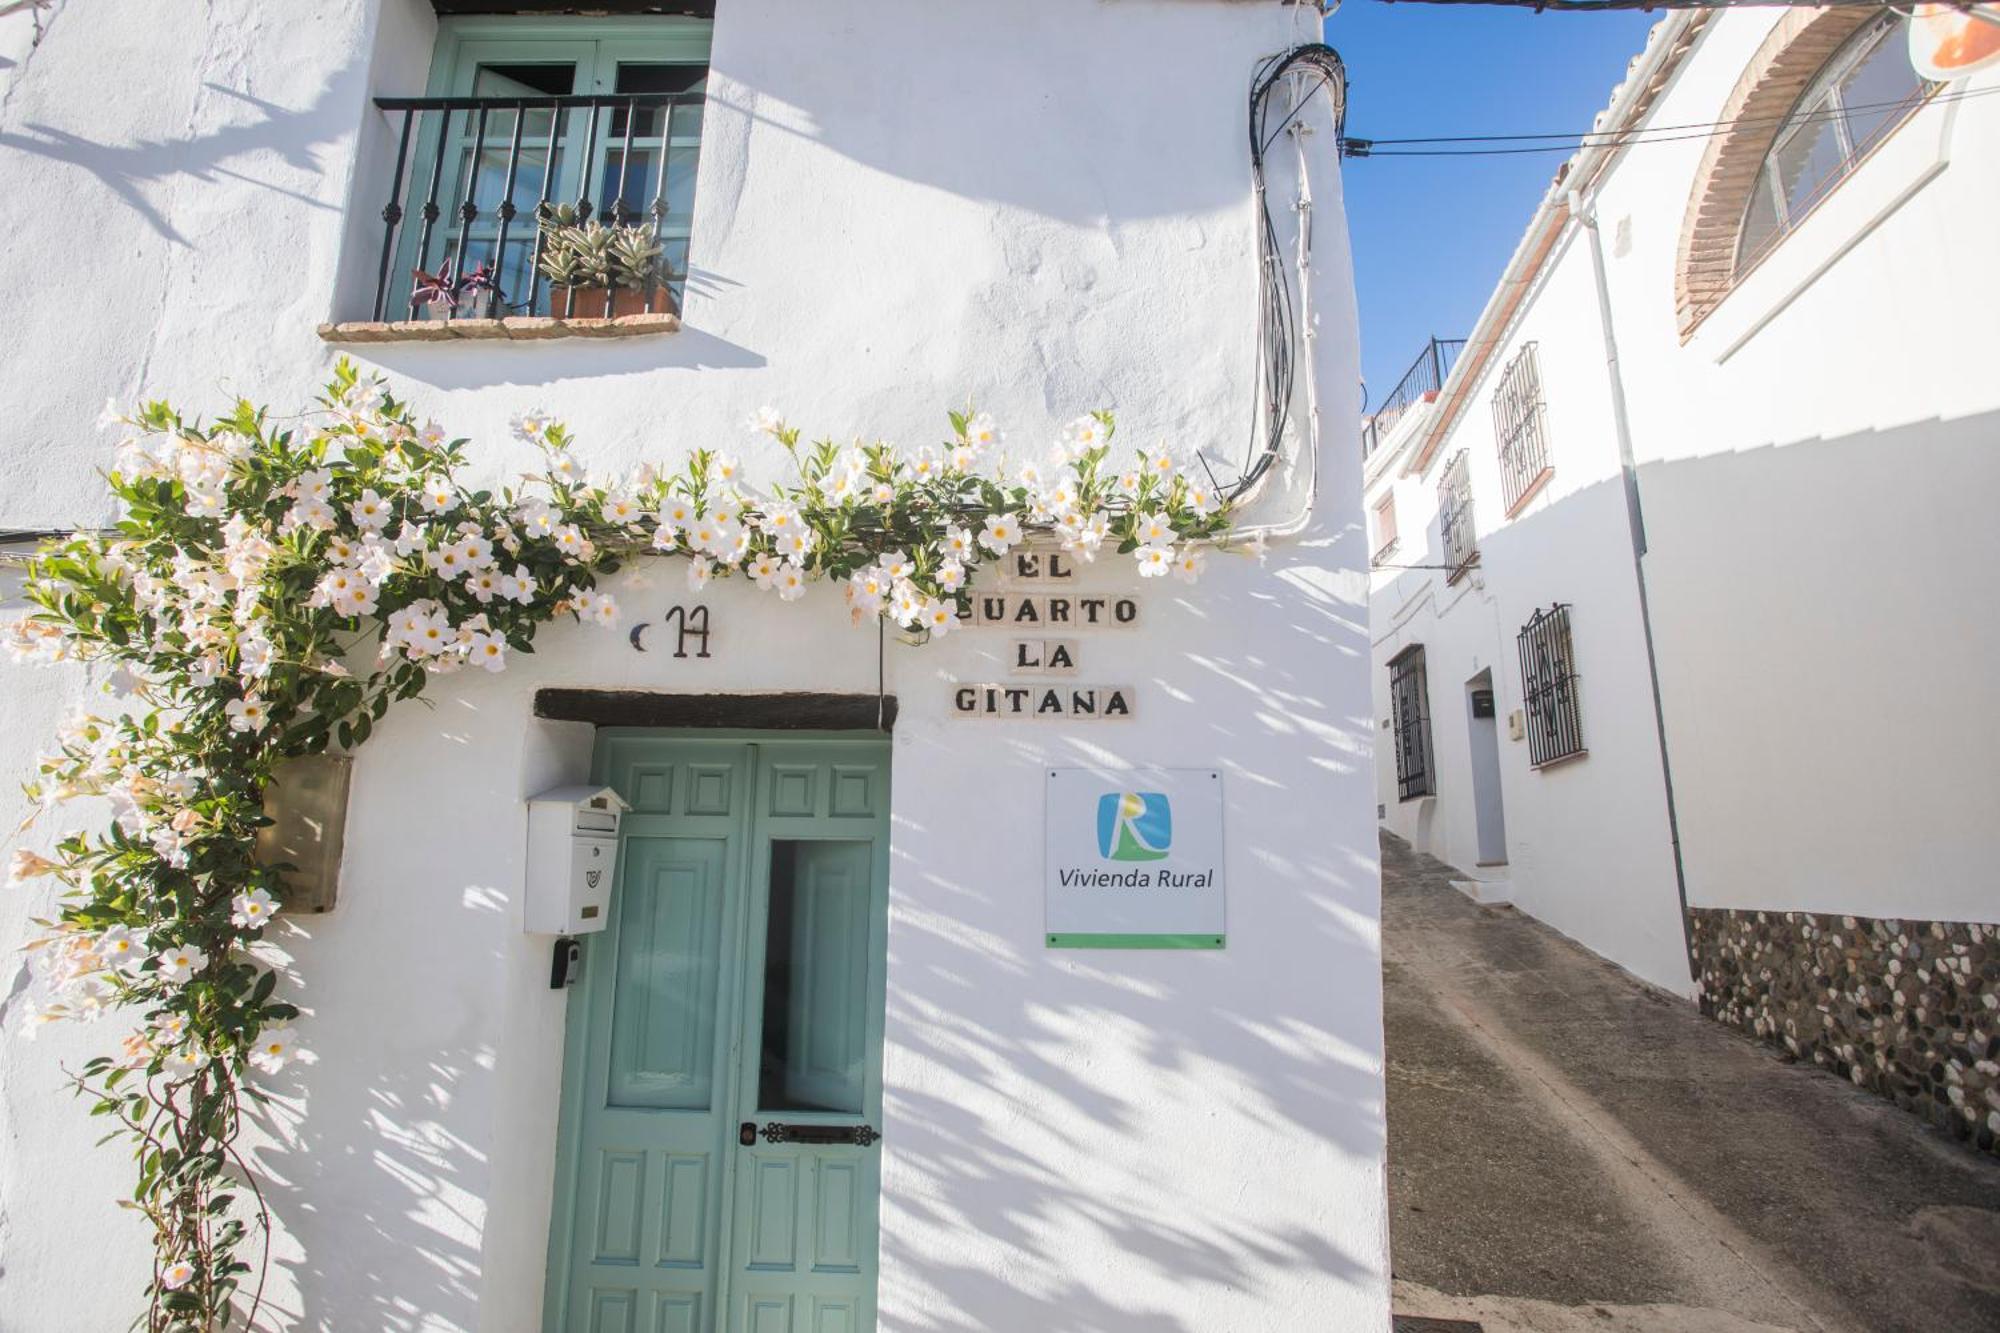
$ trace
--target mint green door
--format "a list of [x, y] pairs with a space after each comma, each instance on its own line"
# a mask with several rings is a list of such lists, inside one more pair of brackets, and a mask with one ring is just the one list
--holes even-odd
[[886, 934], [888, 744], [874, 737], [733, 741], [612, 730], [601, 733], [596, 773], [634, 806], [623, 822], [619, 879], [607, 930], [586, 940], [583, 979], [571, 997], [545, 1329], [574, 1333], [867, 1333], [874, 1328], [881, 1030]]

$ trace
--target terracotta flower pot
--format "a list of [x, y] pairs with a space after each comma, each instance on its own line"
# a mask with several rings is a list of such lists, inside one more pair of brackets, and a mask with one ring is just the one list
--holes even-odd
[[[549, 313], [556, 318], [604, 318], [606, 313], [606, 288], [599, 286], [569, 288], [562, 285], [550, 285]], [[612, 288], [611, 317], [618, 317], [647, 313], [646, 293], [623, 287]], [[651, 313], [667, 313], [673, 310], [671, 292], [661, 285], [652, 292]], [[574, 295], [573, 306], [569, 299], [572, 291]]]

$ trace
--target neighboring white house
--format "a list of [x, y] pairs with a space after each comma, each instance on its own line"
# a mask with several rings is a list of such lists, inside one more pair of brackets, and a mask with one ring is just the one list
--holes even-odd
[[2000, 1131], [1995, 1059], [2000, 837], [1991, 813], [2000, 778], [2000, 717], [1988, 699], [2000, 632], [1991, 604], [1988, 496], [2000, 487], [2000, 270], [1992, 242], [2000, 181], [2000, 70], [1930, 82], [1915, 72], [1905, 19], [1866, 8], [1678, 14], [1658, 23], [1585, 148], [1557, 176], [1481, 317], [1442, 378], [1424, 362], [1363, 438], [1376, 570], [1371, 597], [1380, 803], [1386, 827], [1466, 872], [1468, 892], [1513, 903], [1645, 978], [1910, 1106], [1988, 1149]]
[[[1202, 452], [1225, 482], [1274, 451], [1240, 522], [1269, 531], [1266, 555], [1216, 554], [1199, 586], [1147, 579], [1111, 553], [1075, 576], [1081, 588], [1143, 608], [1138, 627], [1076, 632], [1080, 683], [1129, 690], [1131, 720], [959, 717], [963, 687], [1012, 679], [1013, 638], [976, 625], [919, 650], [853, 627], [835, 588], [786, 607], [736, 578], [691, 595], [676, 564], [642, 560], [618, 575], [617, 597], [650, 637], [555, 626], [504, 675], [459, 674], [390, 714], [355, 760], [337, 905], [272, 927], [308, 1058], [285, 1069], [242, 1147], [262, 1177], [276, 1231], [261, 1326], [286, 1329], [513, 1330], [1387, 1330], [1389, 1319], [1376, 862], [1369, 713], [1354, 310], [1336, 154], [1338, 86], [1281, 78], [1276, 121], [1308, 99], [1267, 156], [1276, 264], [1261, 264], [1245, 98], [1272, 58], [1319, 38], [1316, 10], [1269, 0], [696, 0], [667, 4], [364, 0], [192, 7], [82, 0], [0, 18], [0, 296], [8, 313], [0, 529], [19, 534], [105, 524], [103, 402], [162, 397], [209, 415], [244, 397], [286, 413], [307, 405], [342, 352], [471, 441], [475, 469], [497, 481], [531, 462], [508, 419], [541, 407], [570, 423], [591, 466], [617, 472], [703, 446], [738, 451], [753, 482], [776, 476], [784, 456], [742, 423], [770, 403], [809, 433], [935, 444], [971, 395], [1027, 456], [1092, 407], [1119, 413], [1120, 444]], [[149, 1274], [145, 1227], [116, 1206], [133, 1168], [63, 1087], [63, 1069], [116, 1045], [125, 1025], [57, 1026], [23, 1046], [29, 970], [10, 960], [0, 992], [0, 1327], [24, 1332], [125, 1327]], [[1226, 948], [1049, 948], [1044, 835], [1059, 769], [1116, 791], [1151, 769], [1193, 770], [1219, 823]], [[613, 194], [666, 238], [682, 309], [575, 336], [545, 323], [411, 324], [411, 268], [493, 254], [509, 306], [547, 310], [525, 249], [552, 146], [551, 199]], [[815, 1012], [753, 1032], [746, 1017], [788, 984], [773, 958], [814, 938], [744, 925], [837, 837], [784, 851], [783, 819], [870, 843], [880, 875], [843, 940], [852, 1008], [812, 1078], [770, 1058]], [[620, 787], [628, 869], [610, 909], [653, 941], [617, 955], [589, 935], [575, 992], [550, 988], [552, 934], [526, 931], [528, 796], [592, 780]], [[78, 669], [0, 666], [0, 756], [18, 773], [102, 683]], [[718, 931], [625, 905], [684, 871], [646, 859], [690, 830], [732, 848]], [[1298, 317], [1282, 402], [1256, 360], [1259, 272], [1282, 273]], [[585, 999], [659, 1018], [626, 1064], [615, 1016], [609, 1096]], [[0, 944], [10, 956], [54, 903], [43, 879], [0, 896]], [[676, 657], [668, 617], [707, 607], [705, 651]], [[851, 751], [794, 750], [799, 726], [834, 730]], [[766, 840], [772, 865], [739, 858], [742, 837]], [[0, 829], [19, 824], [26, 802], [0, 794]], [[44, 848], [62, 831], [44, 821], [15, 845]], [[632, 1142], [593, 1138], [616, 1110]]]

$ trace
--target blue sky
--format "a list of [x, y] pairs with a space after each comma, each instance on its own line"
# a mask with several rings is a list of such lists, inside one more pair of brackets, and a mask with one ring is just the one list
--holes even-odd
[[[1366, 138], [1586, 131], [1658, 15], [1624, 12], [1534, 14], [1533, 10], [1348, 0], [1326, 25], [1326, 40], [1342, 54], [1350, 79], [1348, 134]], [[1344, 183], [1360, 307], [1362, 363], [1372, 402], [1388, 392], [1431, 336], [1464, 337], [1478, 315], [1564, 153], [1509, 156], [1376, 158], [1344, 163]]]

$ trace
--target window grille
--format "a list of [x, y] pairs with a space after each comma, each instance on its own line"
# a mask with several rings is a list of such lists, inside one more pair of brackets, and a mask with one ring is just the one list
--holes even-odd
[[1390, 662], [1391, 687], [1399, 799], [1407, 800], [1435, 793], [1424, 653], [1420, 645], [1405, 650]]
[[1510, 518], [1551, 470], [1548, 458], [1544, 406], [1535, 343], [1529, 342], [1523, 346], [1503, 370], [1492, 404], [1505, 510]]
[[1376, 538], [1373, 556], [1378, 560], [1388, 555], [1395, 548], [1397, 537], [1397, 527], [1393, 492], [1384, 496], [1374, 509], [1376, 528]]
[[1477, 553], [1468, 457], [1465, 451], [1460, 451], [1445, 469], [1439, 485], [1439, 520], [1441, 543], [1449, 582], [1459, 579], [1476, 559]]
[[1857, 162], [1919, 107], [1933, 87], [1913, 69], [1898, 14], [1884, 14], [1850, 38], [1828, 61], [1793, 108], [1764, 160], [1743, 219], [1737, 245], [1735, 270], [1738, 276], [1756, 263], [1856, 166]]
[[1526, 727], [1532, 765], [1540, 766], [1585, 753], [1580, 714], [1579, 677], [1576, 673], [1568, 605], [1559, 603], [1534, 615], [1520, 631], [1517, 641], [1520, 657]]

